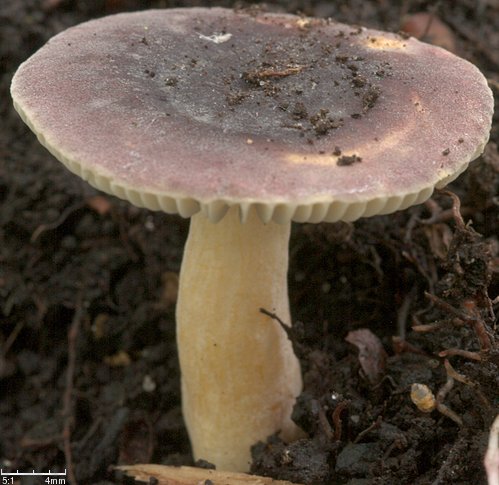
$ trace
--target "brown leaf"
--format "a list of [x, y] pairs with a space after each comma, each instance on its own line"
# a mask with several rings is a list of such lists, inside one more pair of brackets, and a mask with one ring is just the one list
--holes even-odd
[[348, 333], [345, 340], [357, 347], [359, 351], [358, 358], [362, 369], [366, 377], [371, 384], [377, 384], [382, 377], [385, 371], [386, 361], [387, 355], [378, 337], [368, 329], [359, 329]]
[[436, 15], [425, 12], [420, 12], [405, 17], [400, 28], [405, 32], [421, 40], [443, 48], [454, 53], [457, 51], [455, 37], [453, 31]]
[[104, 196], [100, 195], [97, 195], [90, 197], [85, 201], [87, 206], [102, 216], [107, 214], [111, 209], [112, 205], [108, 198]]

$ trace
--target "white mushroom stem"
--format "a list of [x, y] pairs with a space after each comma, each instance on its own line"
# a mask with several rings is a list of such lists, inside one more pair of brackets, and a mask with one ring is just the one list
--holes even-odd
[[251, 213], [245, 223], [240, 222], [238, 208], [232, 208], [220, 223], [213, 224], [203, 214], [193, 215], [181, 270], [177, 308], [177, 337], [182, 380], [183, 414], [192, 444], [195, 459], [201, 458], [213, 463], [221, 470], [234, 471], [247, 471], [251, 461], [250, 446], [278, 431], [285, 440], [292, 440], [300, 436], [300, 431], [290, 418], [296, 396], [300, 393], [302, 384], [299, 364], [284, 330], [273, 320], [259, 311], [262, 307], [277, 314], [283, 321], [290, 322], [287, 285], [288, 249], [290, 225], [263, 224], [255, 213]]
[[488, 446], [485, 456], [484, 461], [488, 481], [488, 485], [499, 485], [499, 415], [497, 415], [492, 425], [490, 432]]

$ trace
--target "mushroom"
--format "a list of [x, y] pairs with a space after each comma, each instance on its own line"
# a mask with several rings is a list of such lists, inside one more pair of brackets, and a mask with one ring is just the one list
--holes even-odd
[[212, 8], [190, 8], [118, 14], [84, 23], [56, 36], [17, 69], [11, 91], [17, 111], [47, 149], [69, 169], [99, 189], [146, 208], [192, 218], [183, 258], [177, 307], [178, 349], [181, 368], [183, 411], [195, 458], [205, 458], [225, 470], [248, 470], [251, 444], [279, 431], [287, 441], [300, 436], [300, 431], [290, 418], [292, 406], [302, 387], [299, 364], [282, 327], [258, 310], [263, 307], [290, 322], [287, 288], [288, 245], [291, 222], [352, 221], [358, 218], [394, 212], [425, 201], [435, 189], [453, 180], [484, 150], [491, 124], [493, 101], [485, 80], [476, 67], [444, 50], [398, 35], [344, 25], [330, 20]]

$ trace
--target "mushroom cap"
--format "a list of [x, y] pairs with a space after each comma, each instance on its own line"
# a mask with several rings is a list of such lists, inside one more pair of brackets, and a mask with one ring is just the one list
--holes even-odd
[[392, 212], [426, 200], [434, 190], [456, 178], [483, 150], [489, 136], [494, 100], [483, 75], [470, 63], [442, 49], [395, 34], [349, 26], [329, 20], [219, 8], [188, 8], [143, 11], [113, 15], [84, 23], [58, 34], [19, 67], [10, 88], [16, 109], [48, 150], [71, 170], [96, 187], [146, 208], [189, 216], [202, 209], [213, 222], [221, 219], [229, 206], [239, 205], [243, 220], [252, 206], [264, 221], [337, 221]]

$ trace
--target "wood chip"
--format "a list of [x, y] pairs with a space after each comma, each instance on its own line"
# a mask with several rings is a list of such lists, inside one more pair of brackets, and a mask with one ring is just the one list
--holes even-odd
[[151, 478], [156, 479], [158, 485], [262, 485], [298, 485], [288, 481], [274, 480], [270, 478], [239, 473], [219, 471], [215, 470], [191, 467], [177, 467], [148, 464], [136, 464], [138, 465], [116, 467], [116, 469], [125, 472], [126, 475], [131, 476], [136, 480], [145, 481], [147, 484]]

